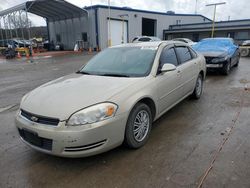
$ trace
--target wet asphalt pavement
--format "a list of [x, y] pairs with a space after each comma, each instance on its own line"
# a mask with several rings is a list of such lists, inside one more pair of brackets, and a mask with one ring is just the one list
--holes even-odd
[[130, 187], [197, 187], [202, 184], [206, 188], [216, 187], [249, 188], [250, 184], [250, 68], [250, 58], [242, 58], [238, 68], [234, 68], [229, 76], [225, 76], [215, 73], [211, 73], [207, 76], [204, 93], [201, 99], [197, 101], [190, 99], [185, 100], [175, 107], [154, 123], [150, 139], [144, 147], [138, 150], [130, 150], [122, 146], [103, 154], [87, 158], [71, 159], [51, 156], [34, 151], [21, 142], [14, 124], [14, 117], [22, 96], [29, 91], [44, 83], [64, 75], [74, 72], [82, 66], [91, 56], [77, 54], [51, 58], [47, 57], [37, 59], [32, 62], [26, 62], [26, 60], [12, 60], [6, 61], [0, 58], [0, 187], [107, 187], [111, 188]]

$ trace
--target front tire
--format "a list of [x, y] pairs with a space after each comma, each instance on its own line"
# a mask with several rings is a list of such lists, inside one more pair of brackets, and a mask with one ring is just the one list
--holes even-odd
[[238, 67], [239, 65], [240, 57], [238, 57], [237, 63], [233, 66]]
[[147, 141], [149, 137], [151, 131], [152, 123], [152, 114], [150, 109], [146, 104], [142, 103], [139, 103], [135, 105], [135, 106], [132, 110], [129, 116], [126, 127], [125, 133], [124, 144], [130, 148], [136, 149], [142, 147]]
[[226, 63], [226, 64], [222, 69], [222, 73], [225, 75], [229, 75], [231, 69], [231, 65], [230, 61]]
[[201, 97], [203, 90], [203, 76], [200, 74], [199, 73], [196, 83], [195, 88], [193, 92], [192, 97], [195, 99], [199, 99]]

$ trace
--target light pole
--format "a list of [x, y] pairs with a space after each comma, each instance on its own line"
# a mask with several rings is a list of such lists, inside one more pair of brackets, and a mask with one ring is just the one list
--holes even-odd
[[219, 3], [208, 4], [205, 6], [214, 6], [214, 12], [212, 26], [212, 31], [211, 38], [215, 37], [214, 36], [215, 22], [216, 13], [216, 9], [218, 5], [222, 5], [226, 4], [226, 2], [223, 2]]
[[196, 0], [195, 7], [195, 14], [197, 14], [197, 12], [198, 0]]

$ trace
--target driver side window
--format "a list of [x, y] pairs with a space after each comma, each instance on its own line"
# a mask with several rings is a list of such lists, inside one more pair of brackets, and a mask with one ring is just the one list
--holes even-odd
[[170, 48], [167, 48], [163, 49], [162, 53], [160, 57], [160, 67], [159, 65], [160, 69], [163, 65], [169, 63], [167, 64], [172, 64], [176, 66], [178, 66], [178, 62], [174, 47]]

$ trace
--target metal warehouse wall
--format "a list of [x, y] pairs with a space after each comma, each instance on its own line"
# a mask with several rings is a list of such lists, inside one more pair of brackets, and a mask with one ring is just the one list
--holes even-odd
[[57, 43], [57, 39], [56, 35], [60, 34], [61, 42], [64, 46], [64, 49], [67, 50], [73, 50], [74, 48], [75, 42], [78, 40], [82, 40], [82, 34], [84, 33], [88, 33], [88, 18], [86, 17], [82, 17], [78, 18], [70, 19], [60, 21], [50, 22], [48, 23], [49, 35], [51, 43], [53, 41], [55, 45]]
[[[241, 29], [237, 30], [215, 30], [215, 37], [229, 37], [228, 34], [233, 32], [234, 36], [229, 36], [233, 38], [239, 44], [245, 40], [248, 40], [250, 37], [250, 30], [244, 30]], [[168, 39], [179, 38], [186, 38], [193, 39], [193, 34], [199, 34], [199, 40], [206, 38], [209, 38], [211, 35], [211, 31], [196, 31], [192, 32], [184, 32], [168, 34]]]
[[[249, 26], [250, 24], [250, 20], [248, 19], [246, 20], [235, 20], [227, 21], [215, 22], [215, 27], [229, 27], [227, 28], [233, 27], [237, 27], [238, 25], [238, 27], [242, 25], [245, 26]], [[212, 27], [212, 23], [203, 23], [199, 24], [193, 24], [181, 25], [183, 24], [179, 25], [175, 25], [171, 26], [171, 29], [193, 29], [197, 28], [210, 27], [210, 28]]]
[[97, 23], [96, 22], [96, 17], [97, 19], [96, 14], [97, 10], [95, 9], [90, 9], [88, 10], [89, 18], [89, 25], [88, 23], [89, 28], [88, 37], [90, 45], [90, 47], [95, 48], [97, 47], [97, 41], [99, 36], [97, 34], [98, 32], [96, 30]]
[[[157, 37], [163, 39], [163, 30], [169, 28], [169, 25], [174, 25], [176, 24], [176, 20], [181, 20], [181, 24], [194, 23], [208, 22], [211, 20], [205, 19], [204, 21], [204, 17], [200, 16], [196, 16], [174, 15], [165, 15], [149, 13], [133, 11], [133, 9], [129, 10], [130, 11], [124, 10], [119, 10], [111, 9], [111, 18], [114, 19], [122, 19], [118, 16], [123, 14], [127, 14], [130, 16], [123, 18], [128, 21], [128, 38], [130, 42], [134, 37], [142, 34], [142, 18], [146, 18], [153, 19], [157, 20], [157, 24], [156, 29]], [[108, 9], [104, 8], [98, 8], [97, 16], [98, 18], [98, 30], [99, 44], [101, 49], [107, 48], [108, 44]]]

